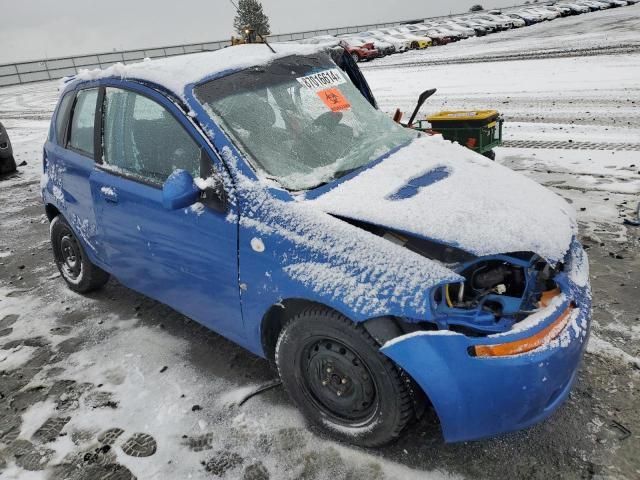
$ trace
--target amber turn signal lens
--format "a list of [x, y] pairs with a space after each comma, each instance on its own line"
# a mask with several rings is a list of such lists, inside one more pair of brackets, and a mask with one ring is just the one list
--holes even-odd
[[564, 310], [560, 316], [551, 324], [539, 332], [532, 336], [524, 339], [502, 344], [490, 345], [476, 345], [473, 350], [476, 356], [492, 357], [507, 356], [515, 355], [528, 352], [541, 346], [560, 335], [569, 321], [570, 315], [574, 308], [573, 304]]

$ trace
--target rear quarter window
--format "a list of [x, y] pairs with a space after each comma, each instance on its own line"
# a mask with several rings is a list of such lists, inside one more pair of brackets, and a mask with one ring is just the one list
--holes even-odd
[[80, 90], [77, 95], [70, 126], [70, 130], [68, 146], [74, 149], [93, 157], [94, 153], [94, 129], [95, 115], [98, 92], [97, 87], [92, 89]]
[[66, 129], [68, 124], [69, 116], [69, 109], [74, 96], [70, 91], [62, 99], [56, 112], [56, 115], [54, 129], [54, 139], [57, 144], [64, 146]]

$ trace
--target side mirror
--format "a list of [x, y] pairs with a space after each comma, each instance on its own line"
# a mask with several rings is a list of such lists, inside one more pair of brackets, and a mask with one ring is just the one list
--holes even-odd
[[187, 207], [198, 201], [200, 195], [200, 191], [194, 183], [194, 179], [190, 173], [184, 170], [175, 170], [164, 183], [162, 191], [162, 196], [163, 206], [169, 210], [174, 210]]

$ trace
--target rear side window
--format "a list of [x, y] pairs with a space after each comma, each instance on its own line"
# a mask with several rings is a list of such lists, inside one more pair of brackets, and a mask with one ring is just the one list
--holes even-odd
[[194, 177], [199, 176], [200, 166], [200, 147], [168, 110], [153, 100], [134, 92], [115, 88], [106, 88], [103, 125], [104, 139], [104, 166], [116, 168], [153, 183], [162, 184], [175, 169], [183, 169], [191, 173]]
[[68, 123], [68, 113], [70, 104], [74, 97], [72, 93], [67, 93], [63, 98], [59, 106], [58, 110], [56, 114], [55, 127], [55, 139], [58, 145], [64, 145], [64, 138], [66, 127]]
[[77, 95], [70, 127], [69, 141], [68, 146], [74, 149], [87, 154], [92, 157], [94, 153], [94, 131], [95, 111], [98, 93], [98, 88], [79, 91]]

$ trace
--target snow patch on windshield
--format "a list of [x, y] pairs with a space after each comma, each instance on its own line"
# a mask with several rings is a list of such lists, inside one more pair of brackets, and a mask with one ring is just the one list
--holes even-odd
[[[552, 262], [559, 261], [564, 257], [577, 230], [574, 210], [565, 200], [526, 177], [446, 140], [439, 136], [422, 136], [383, 161], [308, 203], [325, 212], [394, 228], [459, 247], [479, 256], [520, 251], [535, 252]], [[388, 200], [392, 194], [409, 185], [412, 180], [442, 165], [450, 172], [448, 177], [422, 188], [410, 198]]]

